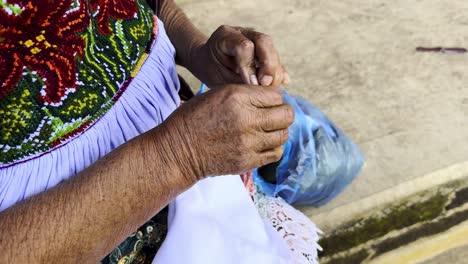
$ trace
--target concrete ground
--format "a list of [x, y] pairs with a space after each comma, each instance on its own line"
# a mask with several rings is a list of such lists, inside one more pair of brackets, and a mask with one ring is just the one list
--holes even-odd
[[464, 247], [459, 247], [442, 254], [435, 258], [426, 262], [426, 264], [430, 264], [451, 263], [465, 263], [468, 258], [468, 246], [462, 246]]
[[[402, 0], [389, 1], [379, 0], [338, 1], [317, 0], [313, 1], [293, 0], [230, 0], [177, 1], [197, 25], [208, 35], [222, 24], [254, 27], [273, 36], [283, 62], [292, 77], [292, 83], [286, 88], [290, 93], [303, 96], [316, 104], [362, 148], [367, 160], [362, 174], [343, 194], [326, 206], [317, 209], [300, 208], [327, 231], [371, 208], [452, 179], [468, 176], [468, 54], [419, 53], [414, 50], [418, 46], [453, 46], [468, 47], [468, 2], [460, 0], [449, 1], [433, 0], [410, 1]], [[198, 86], [199, 82], [185, 72], [191, 86]]]

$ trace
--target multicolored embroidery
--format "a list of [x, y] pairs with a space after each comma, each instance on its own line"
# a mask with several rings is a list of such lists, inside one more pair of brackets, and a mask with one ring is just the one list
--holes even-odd
[[32, 2], [26, 2], [18, 5], [20, 12], [8, 14], [7, 9], [0, 9], [0, 24], [4, 26], [0, 30], [0, 62], [0, 80], [4, 80], [0, 92], [0, 100], [15, 88], [24, 72], [24, 68], [37, 73], [44, 82], [44, 88], [39, 96], [42, 101], [50, 103], [58, 102], [64, 96], [67, 89], [76, 88], [76, 68], [75, 57], [81, 57], [85, 46], [83, 39], [75, 34], [84, 30], [89, 22], [89, 14], [86, 9], [86, 5], [81, 5], [77, 10], [67, 13], [70, 4], [65, 1], [55, 1], [49, 4], [39, 4], [38, 1]]
[[137, 11], [135, 1], [129, 0], [90, 0], [89, 2], [93, 11], [100, 9], [102, 11], [97, 14], [98, 27], [102, 35], [103, 34], [111, 34], [112, 32], [109, 26], [109, 18], [119, 19], [123, 20], [132, 18], [136, 15]]
[[16, 162], [32, 158], [64, 144], [84, 131], [105, 113], [115, 102], [131, 81], [145, 60], [156, 36], [157, 26], [153, 12], [144, 0], [34, 0], [28, 1], [0, 0], [0, 166], [10, 166]]
[[162, 244], [167, 234], [168, 224], [167, 226], [168, 208], [166, 207], [149, 221], [124, 241], [98, 264], [151, 264], [154, 258]]

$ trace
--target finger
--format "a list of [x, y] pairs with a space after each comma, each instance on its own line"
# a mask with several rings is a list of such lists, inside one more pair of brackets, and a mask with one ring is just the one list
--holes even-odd
[[284, 145], [287, 142], [289, 134], [288, 129], [282, 129], [284, 130], [279, 130], [271, 132], [263, 133], [261, 142], [258, 142], [256, 146], [254, 146], [254, 149], [258, 152], [262, 152], [280, 147]]
[[282, 105], [283, 103], [282, 93], [278, 90], [276, 90], [261, 86], [251, 86], [249, 90], [247, 92], [250, 100], [250, 104], [258, 108], [267, 108]]
[[229, 36], [221, 38], [218, 45], [222, 53], [223, 53], [227, 56], [233, 57], [236, 65], [235, 71], [240, 74], [243, 81], [248, 84], [258, 85], [255, 66], [255, 46], [253, 42], [248, 38], [242, 34], [240, 30], [233, 27], [225, 26], [221, 29], [224, 36]]
[[257, 122], [260, 130], [264, 132], [267, 132], [279, 130], [286, 129], [294, 122], [294, 118], [295, 114], [292, 106], [288, 104], [284, 104], [276, 107], [265, 108], [261, 109], [260, 114], [259, 112], [260, 117]]
[[279, 161], [282, 157], [284, 150], [282, 146], [274, 149], [267, 150], [265, 151], [260, 154], [261, 165], [257, 167], [259, 167], [272, 163]]
[[289, 74], [284, 67], [283, 65], [283, 71], [284, 75], [283, 82], [282, 84], [284, 85], [288, 85], [290, 82], [290, 78]]
[[252, 67], [245, 67], [241, 66], [239, 69], [239, 73], [242, 79], [243, 83], [253, 85], [259, 85], [258, 79], [257, 79], [256, 75], [253, 70]]
[[278, 71], [276, 72], [275, 77], [270, 85], [272, 87], [279, 88], [281, 85], [284, 79], [284, 70], [283, 72], [282, 67], [276, 70]]
[[[226, 67], [227, 67], [228, 71], [222, 71], [218, 74], [222, 74], [221, 78], [225, 80], [228, 80], [228, 83], [237, 84], [251, 84], [252, 80], [250, 77], [250, 83], [249, 80], [244, 76], [252, 75], [248, 73], [248, 72], [242, 75], [239, 73], [239, 69], [238, 64], [235, 60], [235, 58], [221, 53], [217, 53], [216, 58], [220, 64]], [[256, 77], [255, 80], [257, 80]]]
[[265, 34], [248, 29], [238, 29], [248, 38], [254, 43], [255, 49], [255, 55], [257, 64], [259, 68], [257, 74], [258, 79], [261, 85], [268, 86], [279, 86], [283, 81], [283, 68], [279, 60], [279, 56], [273, 43], [273, 39], [269, 36]]
[[218, 62], [225, 66], [237, 74], [238, 74], [237, 69], [237, 64], [232, 56], [228, 54], [230, 49], [227, 48], [221, 41], [229, 32], [229, 26], [224, 26], [224, 25], [217, 28], [210, 38], [210, 40], [206, 43], [209, 45], [209, 49], [211, 53]]

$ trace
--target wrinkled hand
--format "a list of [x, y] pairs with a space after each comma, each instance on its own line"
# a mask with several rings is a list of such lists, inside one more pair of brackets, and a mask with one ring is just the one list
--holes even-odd
[[170, 141], [169, 145], [175, 159], [185, 175], [189, 177], [196, 177], [196, 181], [208, 176], [234, 174], [239, 174], [254, 168], [277, 161], [281, 158], [283, 151], [282, 146], [288, 138], [288, 128], [294, 120], [294, 112], [291, 106], [283, 103], [282, 95], [279, 91], [260, 86], [240, 85], [228, 85], [215, 89], [196, 97], [184, 104], [171, 115], [163, 124]]
[[226, 84], [244, 84], [271, 86], [278, 88], [281, 84], [288, 84], [289, 80], [289, 76], [280, 61], [279, 56], [274, 46], [272, 38], [268, 35], [245, 28], [226, 26], [221, 26], [216, 30], [205, 44], [195, 49], [192, 53], [192, 72], [203, 82], [210, 86]]

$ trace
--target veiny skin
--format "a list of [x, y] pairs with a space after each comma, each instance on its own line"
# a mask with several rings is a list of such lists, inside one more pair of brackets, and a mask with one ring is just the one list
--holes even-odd
[[[193, 164], [187, 174], [198, 176], [197, 180], [209, 176], [228, 174], [239, 174], [251, 169], [279, 160], [283, 152], [282, 147], [288, 137], [288, 128], [294, 120], [294, 112], [291, 106], [283, 103], [281, 93], [277, 90], [259, 86], [237, 85], [228, 85], [210, 91], [184, 104], [166, 122], [174, 141], [183, 142], [183, 155], [181, 161], [192, 160]], [[176, 156], [181, 157], [178, 152]]]
[[[0, 263], [97, 263], [130, 234], [165, 206], [178, 195], [205, 177], [227, 174], [237, 174], [277, 160], [282, 156], [281, 146], [287, 138], [287, 127], [293, 122], [294, 114], [290, 106], [283, 104], [278, 87], [289, 80], [270, 38], [263, 34], [242, 28], [220, 27], [209, 40], [194, 26], [172, 0], [163, 1], [160, 18], [165, 22], [167, 32], [177, 51], [177, 62], [186, 67], [204, 82], [215, 86], [213, 90], [190, 101], [179, 108], [163, 123], [150, 131], [127, 142], [85, 170], [55, 187], [19, 203], [0, 213]], [[240, 85], [239, 83], [261, 84], [265, 86]]]

